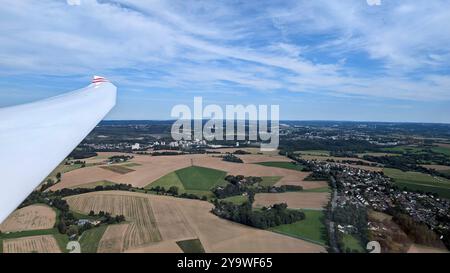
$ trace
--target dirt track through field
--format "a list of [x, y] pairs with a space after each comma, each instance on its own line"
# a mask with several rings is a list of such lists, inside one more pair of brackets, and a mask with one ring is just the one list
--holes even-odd
[[56, 212], [51, 208], [45, 205], [39, 205], [33, 205], [22, 208], [15, 211], [0, 225], [0, 232], [15, 232], [28, 230], [32, 230], [49, 229], [54, 227], [56, 218]]
[[123, 194], [118, 195], [113, 192], [96, 192], [86, 195], [71, 196], [66, 199], [71, 208], [84, 213], [88, 213], [93, 210], [96, 213], [103, 211], [111, 213], [113, 215], [124, 215], [130, 223], [127, 227], [124, 238], [123, 245], [123, 249], [129, 249], [153, 242], [157, 242], [161, 240], [161, 236], [158, 229], [151, 204], [149, 199], [144, 197], [140, 197]]
[[298, 239], [270, 232], [249, 227], [222, 219], [210, 213], [213, 204], [203, 201], [137, 193], [116, 191], [85, 194], [68, 198], [69, 206], [86, 211], [92, 209], [114, 212], [127, 212], [127, 198], [148, 199], [151, 205], [155, 221], [161, 235], [162, 242], [149, 242], [138, 246], [118, 247], [122, 244], [126, 246], [125, 240], [133, 241], [133, 237], [140, 237], [141, 235], [129, 232], [129, 227], [121, 227], [109, 226], [100, 243], [99, 251], [106, 252], [117, 252], [121, 251], [132, 252], [180, 252], [179, 248], [175, 247], [174, 242], [188, 239], [199, 238], [207, 252], [258, 252], [262, 253], [275, 252], [325, 252], [324, 247]]
[[43, 235], [41, 236], [36, 236], [26, 237], [15, 239], [8, 239], [3, 241], [3, 249], [4, 253], [31, 253], [35, 252], [40, 253], [61, 253], [60, 249], [55, 239], [52, 235]]

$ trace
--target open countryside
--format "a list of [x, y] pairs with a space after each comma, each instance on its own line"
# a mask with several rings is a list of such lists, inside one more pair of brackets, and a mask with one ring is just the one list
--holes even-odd
[[[96, 130], [101, 130], [101, 141], [105, 139], [106, 131], [122, 127], [128, 128], [127, 123], [111, 126], [102, 124], [66, 159], [1, 226], [0, 250], [7, 252], [67, 252], [66, 245], [69, 240], [77, 240], [85, 253], [131, 253], [292, 252], [366, 252], [365, 242], [372, 239], [380, 241], [384, 252], [445, 252], [447, 247], [443, 230], [439, 230], [448, 208], [449, 178], [446, 173], [450, 168], [444, 145], [437, 143], [429, 147], [416, 140], [410, 140], [415, 144], [386, 146], [364, 142], [371, 134], [360, 127], [319, 127], [313, 131], [322, 137], [311, 142], [309, 136], [302, 140], [303, 127], [284, 125], [283, 129], [296, 139], [284, 138], [278, 151], [264, 152], [247, 144], [240, 147], [227, 146], [218, 148], [201, 142], [181, 143], [151, 139], [147, 144], [139, 137], [127, 146], [123, 146], [128, 135], [117, 139], [117, 144], [99, 144]], [[322, 141], [330, 134], [329, 128], [334, 128], [337, 135], [352, 129], [366, 135], [360, 142], [344, 140]], [[438, 208], [431, 215], [427, 206]], [[407, 137], [401, 139], [402, 143], [409, 141]], [[335, 229], [330, 232], [332, 221]], [[129, 149], [138, 145], [138, 150]], [[417, 234], [410, 230], [421, 230]]]

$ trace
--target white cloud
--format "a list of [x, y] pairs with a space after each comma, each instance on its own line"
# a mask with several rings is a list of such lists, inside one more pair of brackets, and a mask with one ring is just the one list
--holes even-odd
[[[185, 90], [195, 89], [202, 90], [243, 88], [254, 91], [283, 90], [326, 93], [332, 95], [352, 95], [422, 100], [449, 99], [450, 89], [448, 75], [439, 70], [449, 69], [450, 53], [450, 29], [445, 27], [450, 19], [450, 9], [442, 8], [448, 1], [407, 1], [396, 4], [383, 3], [382, 7], [374, 9], [358, 1], [289, 1], [284, 5], [275, 5], [270, 1], [256, 5], [250, 1], [238, 6], [216, 1], [146, 1], [128, 0], [108, 1], [82, 0], [67, 0], [68, 5], [80, 5], [76, 9], [68, 7], [64, 2], [47, 0], [31, 5], [21, 1], [14, 1], [0, 10], [0, 73], [44, 75], [79, 75], [101, 73], [135, 88], [158, 87]], [[363, 64], [352, 66], [351, 54], [366, 55]], [[367, 69], [371, 61], [376, 62], [373, 72]], [[376, 4], [382, 1], [371, 1]]]
[[374, 6], [374, 5], [378, 6], [381, 5], [381, 0], [366, 0], [367, 4], [370, 6]]
[[68, 0], [66, 1], [68, 5], [74, 6], [78, 6], [81, 5], [81, 0]]

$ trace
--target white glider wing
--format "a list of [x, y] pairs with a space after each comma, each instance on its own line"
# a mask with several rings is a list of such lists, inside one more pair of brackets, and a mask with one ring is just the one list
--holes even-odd
[[49, 175], [95, 127], [116, 104], [116, 87], [103, 78], [95, 76], [91, 84], [84, 88], [58, 96], [35, 102], [6, 108], [0, 108], [0, 223]]

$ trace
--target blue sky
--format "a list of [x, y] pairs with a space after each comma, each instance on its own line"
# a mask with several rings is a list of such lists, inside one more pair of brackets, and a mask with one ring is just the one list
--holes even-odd
[[130, 0], [107, 1], [93, 0], [47, 0], [35, 1], [17, 0], [2, 5], [0, 12], [0, 107], [26, 102], [55, 95], [85, 86], [94, 74], [106, 76], [119, 88], [118, 106], [108, 115], [107, 119], [169, 119], [172, 106], [180, 103], [192, 105], [194, 96], [202, 96], [205, 103], [224, 104], [280, 104], [281, 119], [315, 120], [346, 120], [450, 122], [450, 0], [392, 0], [304, 1], [300, 0], [192, 1], [152, 1]]

